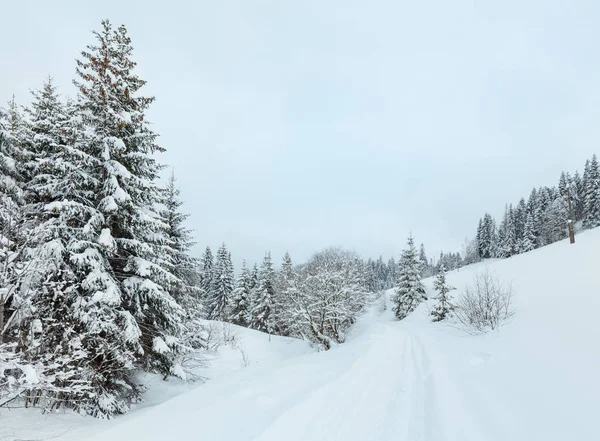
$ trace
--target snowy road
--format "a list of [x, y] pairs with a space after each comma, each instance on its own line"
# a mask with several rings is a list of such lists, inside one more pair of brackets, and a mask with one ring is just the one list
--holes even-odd
[[192, 392], [176, 398], [98, 436], [96, 440], [129, 441], [135, 438], [149, 441], [169, 439], [180, 440], [204, 439], [214, 441], [287, 441], [326, 440], [330, 441], [445, 440], [479, 441], [492, 438], [484, 436], [471, 417], [473, 413], [451, 381], [443, 359], [437, 354], [434, 359], [425, 340], [402, 324], [394, 321], [389, 311], [378, 317], [373, 314], [361, 324], [349, 342], [329, 352], [301, 356], [276, 365], [256, 369], [248, 368], [222, 379], [207, 384]]

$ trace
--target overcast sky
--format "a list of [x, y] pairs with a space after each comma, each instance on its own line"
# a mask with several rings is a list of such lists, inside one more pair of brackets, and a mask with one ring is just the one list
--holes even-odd
[[277, 261], [287, 249], [298, 262], [324, 246], [343, 245], [367, 257], [399, 255], [409, 231], [432, 252], [460, 249], [466, 236], [473, 236], [479, 217], [486, 211], [500, 216], [505, 203], [529, 194], [532, 185], [554, 185], [561, 170], [582, 169], [584, 160], [600, 149], [600, 57], [600, 1], [513, 0], [482, 2], [471, 0], [403, 1], [177, 0], [3, 1], [0, 31], [0, 100], [7, 101], [13, 93], [22, 104], [29, 100], [29, 89], [38, 87], [51, 74], [62, 92], [73, 95], [74, 59], [92, 41], [91, 29], [98, 29], [103, 17], [129, 28], [141, 77], [148, 81], [145, 92], [157, 97], [149, 116], [166, 150], [161, 161], [174, 166], [199, 247], [227, 242], [235, 260], [259, 260], [268, 248]]

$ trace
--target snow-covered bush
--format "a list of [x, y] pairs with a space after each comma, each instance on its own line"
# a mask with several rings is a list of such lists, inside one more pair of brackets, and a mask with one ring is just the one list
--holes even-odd
[[358, 315], [364, 308], [368, 295], [362, 282], [362, 276], [360, 263], [354, 253], [335, 248], [331, 248], [314, 255], [307, 263], [298, 268], [297, 275], [297, 290], [291, 294], [290, 299], [294, 306], [290, 317], [294, 324], [294, 332], [297, 336], [306, 338], [327, 349], [345, 340], [345, 335], [348, 327], [354, 323]]
[[463, 295], [459, 298], [455, 312], [456, 319], [471, 332], [484, 332], [497, 329], [505, 321], [514, 315], [512, 286], [504, 284], [495, 277], [487, 269], [482, 272], [476, 274], [472, 284], [465, 287]]

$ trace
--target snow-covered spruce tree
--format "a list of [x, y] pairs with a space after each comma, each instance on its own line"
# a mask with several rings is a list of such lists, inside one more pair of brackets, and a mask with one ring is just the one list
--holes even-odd
[[494, 256], [496, 248], [496, 226], [494, 220], [490, 214], [486, 213], [480, 222], [477, 233], [477, 240], [479, 256], [483, 259], [486, 259]]
[[168, 291], [179, 283], [178, 278], [168, 270], [169, 266], [163, 251], [168, 242], [165, 234], [167, 227], [157, 212], [161, 194], [157, 181], [161, 167], [152, 155], [163, 150], [156, 143], [156, 136], [144, 114], [155, 98], [141, 96], [139, 92], [146, 83], [134, 74], [135, 63], [132, 59], [133, 48], [124, 25], [114, 31], [109, 21], [103, 20], [101, 32], [93, 32], [97, 43], [88, 47], [77, 61], [77, 73], [79, 77], [75, 84], [79, 90], [78, 106], [86, 128], [83, 149], [96, 162], [90, 169], [94, 174], [96, 185], [93, 189], [95, 206], [104, 217], [101, 232], [97, 240], [102, 246], [103, 257], [107, 259], [121, 291], [120, 304], [134, 317], [141, 331], [139, 342], [144, 350], [138, 353], [138, 360], [145, 369], [157, 370], [166, 375], [170, 373], [172, 365], [170, 353], [177, 345], [177, 338], [180, 333], [183, 311]]
[[584, 180], [586, 185], [584, 189], [584, 226], [587, 228], [594, 228], [600, 225], [600, 169], [596, 155], [594, 154], [587, 170], [587, 177], [584, 173]]
[[[185, 227], [185, 222], [189, 215], [182, 213], [181, 208], [183, 204], [179, 197], [180, 191], [176, 184], [174, 172], [172, 172], [163, 191], [162, 208], [160, 214], [167, 227], [166, 232], [167, 243], [163, 248], [168, 270], [178, 279], [170, 288], [171, 294], [184, 309], [185, 315], [180, 349], [183, 354], [177, 358], [179, 362], [183, 358], [189, 358], [189, 351], [206, 347], [206, 342], [204, 338], [204, 325], [202, 321], [204, 317], [203, 292], [198, 279], [198, 260], [190, 255], [190, 249], [194, 244], [191, 231]], [[179, 366], [175, 366], [174, 370], [181, 377]]]
[[446, 319], [451, 314], [455, 307], [452, 303], [451, 297], [449, 294], [451, 290], [456, 289], [446, 283], [446, 268], [442, 265], [438, 274], [437, 275], [433, 285], [434, 290], [438, 292], [438, 294], [436, 298], [437, 302], [432, 311], [431, 310], [432, 321], [436, 322]]
[[571, 185], [569, 189], [571, 194], [573, 206], [574, 221], [577, 222], [582, 220], [583, 216], [583, 184], [581, 174], [577, 170], [573, 177]]
[[[27, 121], [22, 112], [20, 107], [16, 101], [15, 96], [13, 95], [7, 106], [4, 118], [5, 120], [5, 130], [9, 133], [12, 138], [12, 143], [15, 148], [24, 149], [24, 141], [26, 137], [25, 134], [28, 126]], [[24, 151], [20, 153], [27, 153]]]
[[385, 284], [385, 289], [389, 289], [396, 285], [395, 284], [397, 279], [397, 263], [396, 263], [394, 258], [393, 257], [388, 260], [386, 275]]
[[560, 196], [557, 192], [549, 210], [547, 220], [548, 224], [547, 226], [549, 237], [549, 242], [552, 243], [564, 239], [568, 234], [568, 207], [567, 196]]
[[431, 270], [429, 266], [428, 261], [425, 250], [425, 248], [423, 243], [421, 243], [420, 248], [419, 255], [419, 259], [421, 262], [421, 276], [424, 278], [428, 277], [432, 275]]
[[202, 291], [200, 294], [203, 300], [204, 308], [208, 313], [212, 296], [213, 276], [214, 258], [211, 250], [209, 246], [207, 246], [200, 262], [200, 287]]
[[30, 130], [27, 142], [34, 157], [29, 163], [31, 176], [27, 194], [33, 274], [20, 282], [27, 286], [33, 286], [36, 290], [34, 312], [21, 321], [21, 348], [31, 361], [46, 367], [43, 373], [50, 381], [49, 387], [37, 390], [36, 400], [41, 400], [51, 408], [66, 405], [98, 417], [107, 417], [127, 410], [131, 401], [139, 394], [139, 388], [131, 379], [136, 354], [141, 353], [140, 330], [132, 314], [122, 308], [122, 290], [105, 254], [115, 246], [103, 233], [104, 216], [95, 206], [95, 190], [101, 183], [93, 171], [99, 161], [85, 152], [77, 134], [80, 123], [78, 115], [68, 105], [63, 112], [54, 88], [47, 83], [43, 90], [34, 94], [32, 106], [29, 110]]
[[19, 275], [22, 269], [26, 238], [23, 226], [23, 210], [24, 200], [23, 189], [23, 178], [20, 165], [24, 162], [24, 155], [18, 141], [8, 129], [11, 122], [6, 114], [0, 108], [0, 343], [3, 342], [7, 322], [14, 311], [13, 298], [17, 291]]
[[514, 210], [514, 215], [515, 231], [516, 247], [517, 253], [522, 253], [521, 245], [523, 241], [526, 219], [527, 215], [527, 206], [524, 198], [521, 198], [519, 202]]
[[212, 320], [218, 320], [225, 321], [228, 317], [228, 313], [227, 309], [229, 304], [234, 285], [234, 274], [233, 267], [230, 256], [225, 244], [223, 243], [217, 252], [215, 264], [213, 271], [211, 292], [212, 296], [209, 306], [208, 313], [208, 318]]
[[250, 271], [250, 278], [249, 285], [250, 289], [249, 304], [248, 319], [249, 323], [249, 327], [254, 326], [254, 319], [253, 312], [254, 306], [256, 302], [258, 285], [258, 277], [259, 271], [257, 263], [255, 263]]
[[251, 275], [244, 260], [242, 263], [241, 271], [236, 281], [235, 287], [232, 293], [228, 314], [228, 321], [237, 325], [248, 327], [250, 324], [249, 318], [250, 312], [251, 280]]
[[[70, 125], [64, 104], [62, 103], [51, 78], [48, 78], [40, 90], [32, 90], [32, 101], [30, 106], [25, 109], [28, 123], [23, 129], [23, 142], [30, 155], [25, 165], [26, 173], [28, 182], [35, 178], [35, 182], [31, 182], [39, 191], [46, 188], [43, 184], [45, 180], [54, 183], [53, 177], [49, 175], [50, 169], [49, 159], [55, 156], [59, 148], [64, 144], [67, 127]], [[30, 191], [28, 195], [28, 204], [34, 204], [44, 203], [44, 195], [36, 195]], [[32, 205], [29, 210], [37, 211]], [[48, 193], [53, 190], [47, 188]]]
[[505, 207], [505, 214], [498, 230], [498, 238], [495, 256], [506, 258], [511, 256], [517, 254], [519, 245], [517, 238], [515, 215], [512, 205], [511, 204]]
[[529, 212], [527, 215], [524, 231], [524, 235], [521, 244], [520, 248], [522, 252], [526, 252], [531, 251], [536, 248], [537, 238], [535, 232], [535, 219], [533, 213]]
[[291, 335], [294, 324], [290, 316], [290, 311], [292, 304], [290, 298], [293, 295], [296, 288], [296, 278], [291, 257], [287, 251], [283, 258], [282, 266], [275, 279], [275, 293], [273, 309], [273, 321], [276, 332], [280, 335]]
[[554, 196], [552, 189], [545, 187], [541, 187], [538, 192], [538, 205], [539, 209], [537, 219], [539, 237], [538, 235], [538, 246], [544, 246], [552, 243], [552, 237], [550, 225], [550, 214]]
[[257, 284], [253, 293], [253, 301], [251, 314], [253, 321], [252, 328], [271, 334], [274, 330], [274, 323], [272, 315], [273, 308], [274, 288], [274, 272], [270, 254], [268, 251], [264, 258], [258, 273]]
[[408, 247], [402, 254], [398, 267], [398, 285], [393, 299], [395, 316], [399, 319], [403, 319], [415, 309], [422, 301], [426, 300], [425, 288], [421, 282], [420, 271], [420, 263], [412, 236], [409, 236], [407, 243]]
[[[167, 227], [166, 232], [167, 243], [163, 249], [168, 257], [169, 270], [178, 280], [171, 290], [171, 293], [179, 303], [183, 305], [200, 299], [200, 287], [194, 286], [198, 260], [190, 255], [190, 250], [194, 244], [192, 237], [191, 230], [187, 229], [184, 224], [189, 215], [181, 212], [181, 207], [184, 203], [179, 199], [180, 191], [176, 184], [174, 172], [172, 172], [163, 191], [161, 216]], [[196, 307], [200, 306], [196, 301]]]

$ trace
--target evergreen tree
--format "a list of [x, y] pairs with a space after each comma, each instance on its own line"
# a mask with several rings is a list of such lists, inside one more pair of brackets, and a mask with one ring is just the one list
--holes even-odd
[[273, 308], [274, 289], [273, 285], [274, 275], [270, 253], [268, 252], [265, 256], [262, 264], [258, 273], [257, 283], [254, 294], [254, 301], [252, 307], [253, 328], [270, 334], [274, 331], [274, 326], [272, 314]]
[[451, 314], [455, 307], [451, 302], [451, 298], [449, 292], [455, 288], [448, 285], [446, 281], [446, 268], [442, 266], [434, 282], [433, 287], [438, 293], [437, 302], [431, 313], [432, 317], [432, 321], [440, 321], [446, 319]]
[[135, 76], [131, 42], [123, 25], [114, 31], [109, 21], [103, 20], [101, 32], [94, 32], [97, 42], [81, 53], [77, 67], [80, 114], [86, 127], [83, 150], [95, 161], [92, 167], [96, 184], [93, 190], [95, 206], [103, 216], [101, 232], [97, 240], [104, 244], [102, 251], [119, 283], [121, 304], [136, 320], [141, 331], [140, 343], [143, 349], [138, 359], [144, 367], [157, 370], [166, 375], [170, 374], [173, 362], [170, 354], [177, 346], [184, 312], [170, 294], [168, 289], [181, 283], [168, 269], [168, 262], [163, 252], [168, 243], [165, 224], [157, 210], [162, 195], [157, 180], [161, 168], [152, 155], [164, 150], [156, 144], [156, 135], [151, 129], [145, 113], [154, 98], [141, 96], [139, 92], [146, 82]]
[[547, 213], [547, 217], [546, 219], [547, 223], [546, 227], [548, 234], [550, 243], [566, 238], [568, 234], [567, 229], [569, 217], [568, 206], [568, 182], [564, 189], [557, 191]]
[[477, 239], [479, 255], [483, 260], [494, 256], [496, 251], [496, 229], [494, 220], [490, 214], [486, 213], [480, 222], [480, 226], [478, 228]]
[[176, 282], [171, 288], [171, 293], [180, 304], [193, 302], [199, 308], [200, 287], [194, 286], [198, 261], [189, 254], [191, 248], [194, 244], [190, 230], [185, 227], [184, 223], [189, 216], [181, 212], [183, 202], [179, 199], [180, 191], [177, 187], [174, 172], [172, 172], [163, 191], [163, 209], [160, 214], [166, 226], [166, 234], [167, 242], [163, 249], [167, 259], [168, 269], [176, 278]]
[[418, 256], [412, 236], [409, 236], [407, 243], [408, 247], [402, 254], [398, 270], [398, 285], [394, 299], [394, 311], [397, 318], [402, 319], [412, 312], [422, 301], [426, 300], [425, 289], [421, 282], [420, 273], [420, 265]]
[[27, 111], [31, 123], [24, 138], [34, 157], [29, 161], [28, 214], [30, 221], [31, 265], [34, 271], [20, 282], [35, 290], [35, 307], [30, 315], [21, 321], [22, 335], [27, 336], [35, 323], [42, 331], [36, 339], [26, 338], [28, 344], [23, 348], [32, 360], [49, 367], [46, 375], [54, 379], [52, 396], [47, 396], [53, 406], [64, 404], [96, 416], [105, 417], [126, 411], [131, 401], [141, 393], [132, 376], [136, 357], [143, 352], [139, 339], [141, 332], [135, 317], [122, 306], [123, 292], [106, 256], [115, 245], [103, 230], [104, 216], [95, 206], [95, 190], [101, 181], [93, 175], [97, 160], [84, 151], [77, 133], [79, 122], [72, 108], [64, 111], [50, 80], [40, 92], [35, 92], [31, 108]]
[[584, 189], [584, 226], [587, 228], [594, 228], [600, 225], [600, 171], [596, 155], [594, 154], [587, 170], [587, 174], [586, 185]]
[[517, 254], [519, 245], [516, 234], [515, 215], [512, 205], [507, 205], [504, 216], [499, 228], [498, 241], [498, 249], [496, 255], [498, 257], [502, 257], [506, 258], [511, 256]]
[[483, 218], [480, 218], [479, 221], [476, 234], [475, 240], [477, 247], [477, 252], [479, 257], [483, 259], [484, 251], [483, 222]]
[[245, 259], [242, 263], [241, 271], [237, 279], [231, 298], [229, 309], [229, 316], [228, 321], [237, 325], [246, 327], [250, 326], [249, 317], [251, 288], [250, 284], [251, 280], [251, 276], [246, 264]]
[[579, 171], [576, 171], [573, 177], [572, 184], [570, 188], [571, 195], [573, 204], [574, 220], [576, 222], [582, 220], [583, 216], [583, 181]]
[[550, 221], [551, 209], [554, 197], [551, 190], [546, 187], [539, 189], [538, 196], [538, 203], [539, 211], [536, 219], [538, 232], [538, 242], [539, 246], [544, 246], [552, 243], [552, 233], [550, 227]]
[[253, 290], [258, 287], [258, 278], [259, 272], [258, 265], [255, 263], [251, 272], [251, 280], [250, 285], [252, 290]]
[[424, 245], [422, 242], [420, 246], [419, 259], [421, 263], [421, 276], [425, 278], [431, 276], [430, 271], [426, 254]]
[[514, 218], [515, 240], [516, 242], [515, 249], [517, 253], [521, 253], [521, 245], [523, 241], [525, 229], [525, 225], [527, 216], [527, 206], [524, 198], [521, 198], [518, 204], [514, 210]]
[[212, 285], [211, 291], [212, 295], [211, 301], [209, 307], [209, 313], [208, 318], [212, 320], [226, 320], [228, 313], [227, 308], [230, 301], [234, 283], [234, 278], [233, 267], [230, 256], [225, 244], [223, 243], [217, 252], [215, 266], [213, 270]]
[[213, 276], [214, 260], [212, 252], [209, 246], [207, 246], [203, 255], [201, 259], [200, 266], [200, 281], [201, 295], [206, 308], [208, 311], [208, 306], [212, 298]]
[[520, 248], [522, 252], [526, 252], [531, 251], [536, 248], [537, 238], [535, 232], [535, 222], [533, 213], [529, 212], [526, 220], [523, 240], [522, 240]]
[[[57, 158], [58, 150], [66, 145], [66, 136], [68, 128], [72, 126], [73, 122], [67, 114], [51, 78], [47, 79], [41, 90], [32, 91], [32, 101], [30, 107], [25, 109], [28, 119], [28, 124], [23, 129], [23, 143], [26, 147], [30, 155], [25, 165], [27, 180], [31, 186], [35, 186], [41, 194], [35, 194], [29, 190], [28, 199], [29, 204], [43, 203], [53, 198], [49, 195], [57, 190], [50, 187], [58, 182], [50, 173], [54, 168], [51, 162]], [[30, 207], [31, 212], [40, 211], [35, 206]]]
[[281, 270], [275, 278], [275, 284], [272, 315], [274, 328], [279, 335], [290, 335], [290, 328], [292, 324], [289, 315], [289, 310], [291, 306], [290, 296], [293, 295], [293, 291], [295, 287], [295, 276], [291, 257], [287, 251], [283, 258]]
[[5, 120], [5, 129], [11, 137], [13, 148], [19, 150], [20, 154], [24, 154], [24, 145], [26, 137], [26, 133], [28, 126], [27, 121], [24, 117], [13, 95], [11, 99], [8, 103], [4, 118]]
[[254, 307], [256, 303], [257, 296], [258, 282], [258, 276], [259, 272], [258, 265], [255, 263], [250, 271], [250, 283], [249, 281], [250, 291], [249, 304], [250, 304], [248, 316], [248, 319], [251, 327], [254, 326], [255, 319], [253, 315]]
[[18, 165], [23, 159], [23, 154], [16, 139], [9, 130], [10, 122], [7, 115], [0, 108], [0, 332], [0, 343], [2, 343], [2, 336], [10, 308], [11, 298], [16, 293], [19, 275], [24, 250], [22, 245], [25, 241], [25, 232], [23, 228], [23, 206], [24, 202], [22, 177]]
[[393, 257], [388, 260], [386, 271], [386, 280], [385, 289], [389, 289], [396, 285], [395, 284], [397, 279], [397, 265], [394, 258]]

